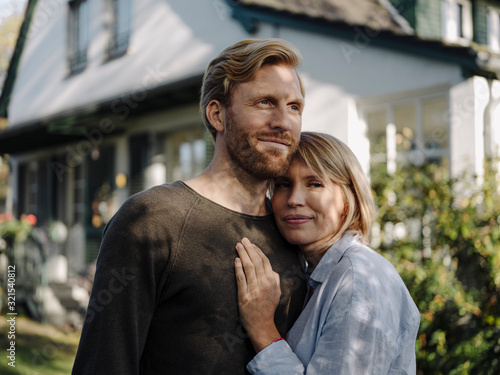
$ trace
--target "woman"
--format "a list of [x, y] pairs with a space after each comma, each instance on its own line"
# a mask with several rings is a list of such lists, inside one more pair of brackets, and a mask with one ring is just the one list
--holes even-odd
[[284, 176], [275, 180], [273, 186], [272, 205], [278, 227], [285, 238], [300, 248], [307, 262], [309, 294], [304, 309], [284, 340], [274, 325], [274, 311], [280, 298], [279, 278], [260, 249], [245, 238], [236, 246], [239, 257], [235, 261], [239, 305], [241, 318], [257, 353], [246, 369], [255, 374], [415, 374], [415, 342], [420, 320], [419, 312], [402, 280], [395, 269], [385, 258], [366, 246], [375, 214], [374, 206], [369, 183], [352, 151], [342, 142], [329, 135], [303, 132], [299, 148]]

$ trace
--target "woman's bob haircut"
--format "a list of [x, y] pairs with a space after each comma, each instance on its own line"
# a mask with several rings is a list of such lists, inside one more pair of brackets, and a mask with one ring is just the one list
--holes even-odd
[[355, 155], [347, 145], [338, 139], [330, 135], [311, 132], [302, 132], [298, 149], [294, 157], [300, 159], [321, 179], [327, 178], [340, 187], [344, 197], [345, 207], [345, 216], [337, 231], [326, 245], [330, 247], [347, 231], [358, 233], [362, 242], [368, 245], [370, 238], [371, 230], [375, 217], [375, 209], [372, 192], [367, 177]]

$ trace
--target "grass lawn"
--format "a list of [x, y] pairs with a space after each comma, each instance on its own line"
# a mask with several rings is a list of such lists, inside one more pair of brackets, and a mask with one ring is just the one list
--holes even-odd
[[10, 359], [8, 358], [11, 339], [7, 338], [10, 327], [7, 321], [8, 316], [4, 314], [0, 318], [0, 374], [5, 375], [70, 375], [79, 340], [80, 334], [79, 332], [66, 333], [61, 330], [49, 325], [37, 323], [24, 317], [16, 317], [15, 332], [15, 349], [15, 367], [9, 366]]

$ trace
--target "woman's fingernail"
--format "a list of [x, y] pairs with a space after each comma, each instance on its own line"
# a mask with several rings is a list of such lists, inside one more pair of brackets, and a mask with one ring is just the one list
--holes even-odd
[[250, 242], [247, 238], [243, 238], [242, 241], [243, 242], [241, 243], [250, 244]]

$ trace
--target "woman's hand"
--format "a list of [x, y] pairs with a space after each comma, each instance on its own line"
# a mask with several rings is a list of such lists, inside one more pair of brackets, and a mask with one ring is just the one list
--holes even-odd
[[257, 353], [258, 352], [269, 345], [280, 336], [274, 322], [274, 315], [280, 299], [281, 293], [279, 275], [273, 271], [269, 260], [259, 248], [251, 243], [248, 239], [244, 238], [236, 247], [239, 257], [235, 261], [235, 268], [238, 291], [238, 303], [241, 320], [248, 334]]

